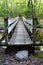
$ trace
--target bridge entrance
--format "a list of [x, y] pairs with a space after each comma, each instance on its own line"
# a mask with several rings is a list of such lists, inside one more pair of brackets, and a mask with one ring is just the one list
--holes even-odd
[[31, 40], [29, 35], [25, 28], [24, 23], [23, 25], [23, 21], [19, 20], [14, 32], [14, 33], [11, 39], [9, 44], [14, 45], [20, 45], [24, 44], [22, 45], [28, 44], [32, 44], [33, 43], [32, 40]]
[[[36, 14], [36, 5], [38, 1], [32, 0], [25, 0], [27, 1], [23, 0], [22, 1], [18, 0], [14, 0], [14, 3], [13, 0], [9, 1], [11, 0], [7, 1], [7, 0], [3, 3], [2, 2], [3, 6], [5, 2], [5, 8], [6, 6], [5, 10], [6, 14], [5, 12], [5, 17], [3, 13], [4, 19], [4, 24], [5, 22], [4, 27], [4, 31], [3, 29], [4, 32], [1, 31], [3, 30], [0, 30], [3, 34], [4, 35], [0, 40], [0, 45], [14, 45], [18, 44], [16, 45], [21, 44], [19, 45], [23, 44], [27, 44], [31, 45], [35, 44], [39, 44], [43, 41], [39, 40], [42, 39], [36, 36], [37, 32], [36, 34], [37, 29], [37, 25], [38, 27], [37, 22], [38, 20]], [[37, 42], [36, 39], [38, 38], [39, 38]], [[13, 4], [14, 4], [14, 5], [13, 6]], [[10, 15], [10, 13], [11, 13], [11, 14]], [[39, 24], [39, 23], [38, 22], [38, 24]], [[40, 35], [39, 34], [39, 36], [40, 36]]]

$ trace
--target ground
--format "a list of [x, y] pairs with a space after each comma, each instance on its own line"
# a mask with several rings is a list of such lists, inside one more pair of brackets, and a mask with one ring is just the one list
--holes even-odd
[[[26, 61], [18, 61], [18, 60], [15, 60], [14, 55], [15, 55], [15, 53], [11, 53], [11, 54], [5, 54], [4, 50], [5, 51], [4, 49], [0, 49], [0, 65], [1, 65], [1, 62], [3, 64], [3, 63], [8, 63], [8, 65], [43, 65], [43, 58], [39, 58], [31, 54], [29, 55], [28, 59]], [[42, 52], [40, 54], [43, 54]], [[7, 65], [7, 64], [6, 65]]]

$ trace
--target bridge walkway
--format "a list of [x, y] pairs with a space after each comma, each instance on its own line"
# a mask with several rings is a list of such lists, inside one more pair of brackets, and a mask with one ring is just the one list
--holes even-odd
[[7, 44], [14, 45], [19, 45], [32, 44], [33, 42], [31, 40], [29, 35], [24, 26], [23, 22], [20, 20], [19, 20], [15, 30], [14, 33], [11, 38], [9, 43]]

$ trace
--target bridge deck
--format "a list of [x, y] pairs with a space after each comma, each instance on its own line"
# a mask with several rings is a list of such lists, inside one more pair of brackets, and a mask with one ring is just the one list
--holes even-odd
[[11, 38], [9, 43], [10, 45], [14, 45], [25, 44], [32, 44], [34, 42], [32, 42], [28, 33], [26, 30], [22, 21], [19, 21], [17, 25], [13, 35], [12, 34], [12, 38]]

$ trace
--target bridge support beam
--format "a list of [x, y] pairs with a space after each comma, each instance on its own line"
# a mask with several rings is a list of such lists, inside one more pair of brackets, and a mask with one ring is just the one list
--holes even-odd
[[4, 18], [5, 26], [5, 38], [6, 42], [5, 40], [7, 46], [8, 43], [8, 28], [7, 30], [8, 26], [8, 18]]
[[34, 54], [34, 49], [35, 47], [31, 45], [10, 45], [9, 47], [8, 45], [5, 51], [6, 54], [15, 53], [18, 51], [23, 50], [28, 50], [29, 52], [29, 54]]

